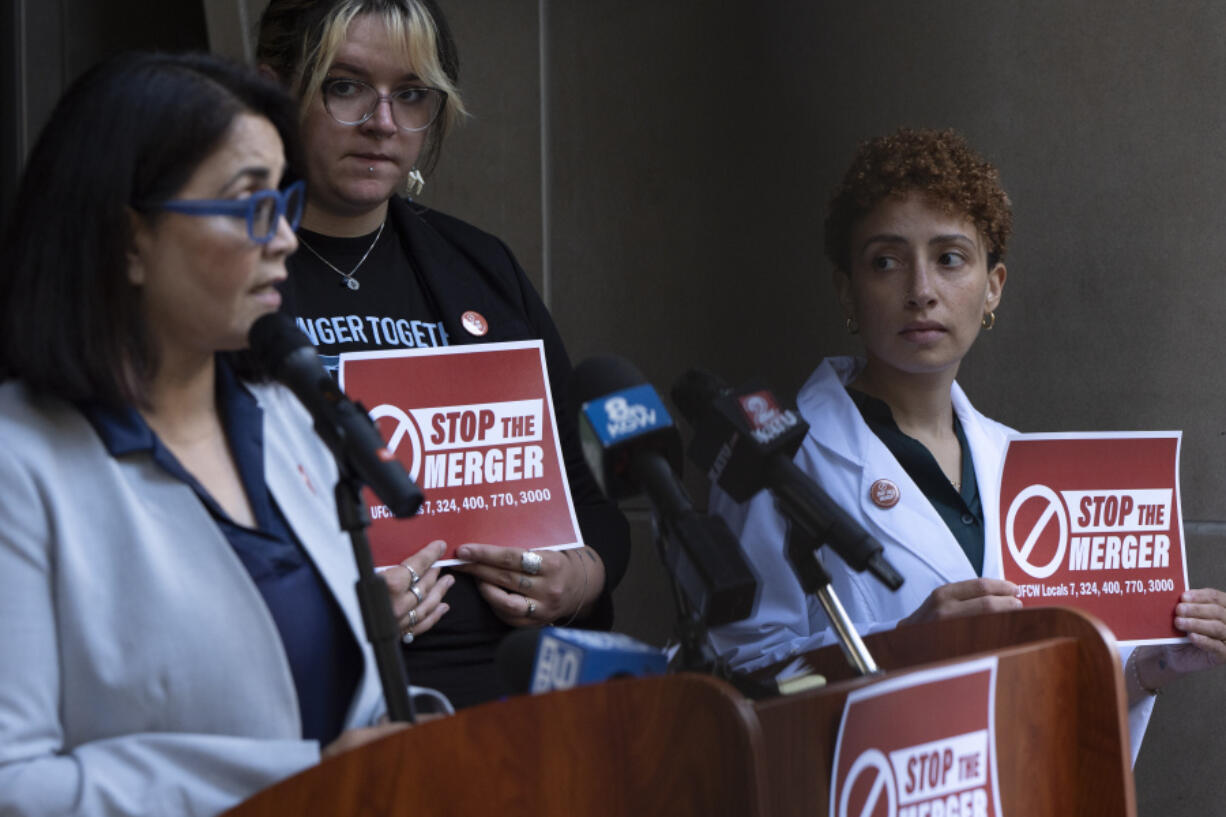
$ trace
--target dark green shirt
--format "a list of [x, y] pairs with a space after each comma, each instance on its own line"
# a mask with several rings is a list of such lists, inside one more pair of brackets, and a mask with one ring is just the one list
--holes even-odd
[[849, 387], [847, 391], [868, 426], [884, 443], [944, 521], [968, 557], [977, 575], [982, 576], [984, 556], [984, 520], [971, 453], [961, 424], [955, 413], [954, 428], [961, 450], [961, 491], [956, 490], [947, 478], [931, 453], [923, 444], [903, 433], [898, 427], [887, 403]]

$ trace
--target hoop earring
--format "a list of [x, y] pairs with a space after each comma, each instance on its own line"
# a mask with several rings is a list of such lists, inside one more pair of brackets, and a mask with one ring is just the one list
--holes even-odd
[[415, 167], [409, 173], [406, 182], [406, 191], [408, 196], [412, 198], [421, 194], [425, 186], [425, 181], [421, 171]]
[[984, 331], [991, 331], [995, 325], [996, 321], [996, 317], [994, 311], [991, 311], [981, 319], [981, 325]]
[[860, 328], [857, 321], [851, 317], [847, 317], [845, 323], [848, 334], [853, 335], [858, 334]]

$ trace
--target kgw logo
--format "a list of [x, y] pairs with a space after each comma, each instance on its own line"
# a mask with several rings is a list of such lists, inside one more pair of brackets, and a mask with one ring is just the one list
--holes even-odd
[[607, 400], [604, 404], [604, 411], [608, 418], [608, 432], [610, 437], [615, 438], [632, 434], [641, 429], [653, 426], [656, 422], [656, 411], [642, 404], [631, 404], [624, 396], [616, 396]]

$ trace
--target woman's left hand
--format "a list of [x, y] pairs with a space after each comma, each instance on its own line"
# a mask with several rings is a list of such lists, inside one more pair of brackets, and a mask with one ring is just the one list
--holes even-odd
[[455, 566], [453, 570], [470, 574], [477, 580], [479, 592], [501, 620], [515, 627], [538, 627], [587, 615], [602, 591], [605, 580], [603, 561], [595, 551], [588, 547], [563, 550], [533, 550], [466, 543], [458, 548], [456, 556], [471, 563]]
[[1226, 593], [1212, 588], [1188, 590], [1180, 596], [1180, 603], [1175, 606], [1174, 626], [1188, 635], [1191, 643], [1166, 645], [1165, 651], [1169, 666], [1178, 675], [1207, 669], [1226, 662]]
[[1148, 692], [1156, 692], [1179, 676], [1208, 669], [1226, 663], [1226, 593], [1212, 588], [1202, 588], [1184, 592], [1174, 610], [1174, 626], [1188, 636], [1190, 643], [1183, 643], [1138, 647], [1134, 652], [1132, 660], [1136, 662], [1137, 682]]

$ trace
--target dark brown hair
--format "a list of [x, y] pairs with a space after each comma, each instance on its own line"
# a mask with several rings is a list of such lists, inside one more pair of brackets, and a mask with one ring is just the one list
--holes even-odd
[[131, 53], [110, 59], [82, 75], [61, 97], [30, 153], [0, 250], [5, 262], [0, 268], [0, 377], [17, 377], [36, 389], [70, 400], [116, 405], [145, 405], [148, 385], [159, 364], [142, 312], [140, 291], [128, 278], [128, 256], [131, 246], [131, 213], [173, 197], [223, 140], [237, 117], [248, 112], [267, 118], [279, 132], [287, 160], [286, 185], [301, 164], [293, 102], [279, 86], [243, 66], [206, 54]]

